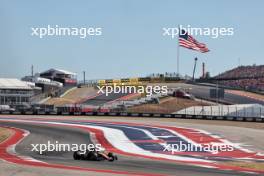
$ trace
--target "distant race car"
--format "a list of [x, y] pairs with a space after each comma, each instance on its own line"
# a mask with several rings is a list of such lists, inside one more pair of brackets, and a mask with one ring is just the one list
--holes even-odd
[[118, 157], [111, 152], [103, 151], [92, 151], [86, 150], [85, 152], [81, 151], [75, 151], [73, 154], [73, 155], [74, 160], [82, 160], [99, 161], [106, 160], [111, 161], [118, 160]]

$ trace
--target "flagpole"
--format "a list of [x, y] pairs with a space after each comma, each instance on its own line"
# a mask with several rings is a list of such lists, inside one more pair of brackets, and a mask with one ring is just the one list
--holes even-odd
[[179, 50], [180, 52], [179, 42], [180, 28], [180, 27], [177, 28], [179, 29], [178, 36], [178, 40], [177, 53], [177, 76], [180, 77], [179, 74], [180, 76], [179, 63]]

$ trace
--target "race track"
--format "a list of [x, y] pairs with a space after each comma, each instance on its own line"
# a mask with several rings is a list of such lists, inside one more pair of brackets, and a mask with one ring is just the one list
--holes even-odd
[[[162, 146], [160, 145], [161, 141], [169, 143], [176, 143], [180, 141], [188, 143], [186, 136], [191, 135], [196, 131], [187, 132], [191, 129], [179, 128], [175, 129], [179, 134], [173, 132], [174, 129], [167, 129], [160, 127], [147, 126], [139, 124], [114, 123], [89, 121], [85, 120], [74, 121], [68, 120], [61, 120], [49, 118], [44, 119], [26, 118], [22, 119], [15, 117], [0, 117], [0, 126], [11, 127], [28, 131], [30, 134], [17, 144], [15, 148], [16, 155], [21, 156], [26, 156], [38, 161], [35, 163], [44, 162], [51, 165], [68, 166], [87, 169], [88, 172], [92, 171], [98, 173], [107, 171], [114, 174], [137, 175], [177, 175], [181, 176], [190, 175], [246, 175], [244, 171], [216, 165], [205, 158], [218, 159], [209, 153], [206, 154], [206, 158], [202, 153], [199, 157], [192, 157], [191, 150], [183, 155], [173, 155], [161, 153]], [[45, 144], [49, 141], [59, 141], [60, 143], [75, 144], [88, 144], [96, 142], [94, 138], [106, 148], [117, 153], [119, 160], [115, 162], [101, 161], [103, 162], [83, 161], [74, 161], [72, 158], [72, 152], [46, 152], [42, 155], [36, 152], [32, 152], [31, 144]], [[237, 151], [229, 156], [232, 157], [251, 157], [255, 158], [258, 157], [251, 153], [245, 153]], [[203, 138], [204, 142], [210, 140], [217, 140], [204, 133], [199, 133]], [[197, 133], [196, 136], [188, 136], [193, 140], [197, 140]], [[218, 160], [224, 155], [220, 154]], [[199, 165], [203, 167], [195, 166]], [[95, 171], [92, 169], [98, 169]]]
[[[168, 84], [168, 87], [171, 88], [182, 88], [187, 90], [196, 97], [199, 98], [204, 98], [210, 100], [210, 95], [209, 91], [214, 87], [198, 85], [179, 83], [172, 84], [174, 83], [170, 84]], [[259, 104], [264, 105], [264, 101], [259, 100], [248, 97], [225, 92], [225, 96], [222, 100], [229, 103], [234, 104]]]

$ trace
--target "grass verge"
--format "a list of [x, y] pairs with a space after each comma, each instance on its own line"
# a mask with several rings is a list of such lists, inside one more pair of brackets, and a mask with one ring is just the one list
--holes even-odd
[[264, 171], [264, 162], [258, 162], [250, 161], [244, 162], [240, 161], [242, 162], [238, 161], [235, 161], [233, 162], [224, 163], [227, 164], [231, 166], [236, 166], [244, 168], [253, 169]]
[[4, 128], [0, 127], [0, 143], [7, 139], [12, 133], [11, 130]]

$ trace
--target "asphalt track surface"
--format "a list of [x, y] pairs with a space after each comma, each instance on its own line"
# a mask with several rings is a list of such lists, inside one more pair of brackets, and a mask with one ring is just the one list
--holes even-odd
[[[213, 87], [208, 86], [204, 85], [197, 85], [181, 83], [170, 83], [172, 84], [167, 84], [169, 88], [181, 88], [186, 89], [197, 98], [203, 98], [209, 100], [214, 100], [215, 102], [215, 99], [210, 98], [210, 91]], [[106, 96], [106, 94], [102, 94], [87, 100], [82, 103], [88, 105], [101, 106], [109, 102], [114, 101], [124, 96], [128, 95], [129, 94], [115, 93], [111, 93]], [[264, 101], [259, 100], [244, 96], [242, 96], [225, 92], [225, 96], [223, 99], [219, 99], [225, 102], [227, 102], [231, 104], [259, 104], [264, 105]]]
[[130, 94], [115, 93], [111, 93], [106, 96], [106, 94], [101, 94], [97, 96], [87, 100], [84, 102], [83, 103], [83, 104], [90, 105], [99, 106], [104, 105], [104, 104], [118, 99], [124, 96], [128, 95]]
[[[209, 92], [213, 87], [197, 85], [188, 84], [184, 84], [178, 83], [180, 84], [168, 84], [168, 87], [172, 88], [176, 88], [181, 87], [181, 88], [188, 89], [190, 93], [194, 95], [195, 97], [200, 98], [210, 99], [210, 94]], [[262, 101], [251, 98], [244, 96], [237, 95], [225, 92], [225, 96], [222, 100], [226, 102], [228, 102], [232, 104], [259, 104], [264, 105], [264, 101]]]
[[76, 161], [72, 159], [72, 152], [48, 152], [43, 155], [40, 155], [36, 152], [32, 152], [31, 144], [42, 143], [47, 143], [47, 140], [54, 141], [60, 141], [60, 143], [77, 144], [90, 144], [91, 142], [90, 135], [85, 131], [79, 129], [75, 129], [70, 127], [62, 127], [39, 124], [24, 123], [18, 122], [7, 122], [1, 121], [0, 126], [6, 126], [15, 127], [21, 129], [27, 130], [31, 133], [16, 146], [15, 150], [19, 155], [28, 156], [38, 160], [54, 164], [60, 164], [70, 166], [77, 166], [85, 168], [107, 169], [108, 170], [123, 171], [141, 173], [147, 173], [151, 175], [158, 174], [171, 175], [184, 176], [201, 175], [210, 176], [214, 175], [218, 176], [235, 175], [248, 175], [245, 173], [241, 173], [233, 171], [223, 171], [215, 169], [210, 169], [202, 167], [199, 167], [181, 164], [165, 161], [158, 161], [144, 158], [127, 156], [122, 155], [118, 155], [119, 160], [115, 162], [101, 161], [103, 162], [85, 161]]

